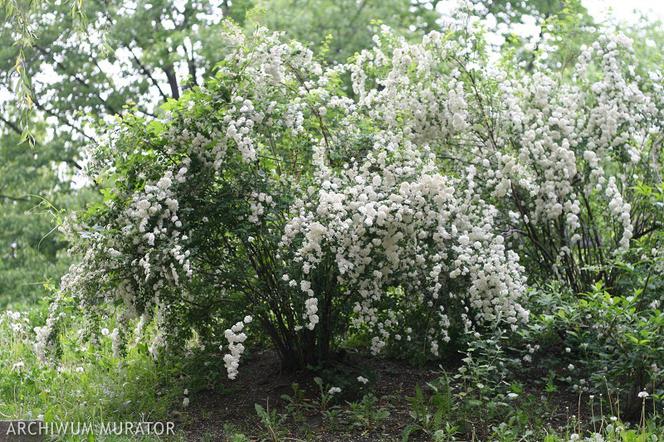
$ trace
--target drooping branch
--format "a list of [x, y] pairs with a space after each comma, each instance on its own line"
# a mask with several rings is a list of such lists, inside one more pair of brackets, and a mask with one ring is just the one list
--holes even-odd
[[4, 194], [0, 194], [0, 198], [6, 199], [19, 202], [17, 201], [27, 202], [31, 201], [31, 199], [27, 197], [21, 197], [8, 195]]
[[[22, 135], [23, 133], [21, 129], [17, 124], [12, 122], [1, 115], [0, 116], [0, 120], [8, 127], [18, 135]], [[62, 160], [79, 170], [83, 169], [81, 165], [74, 159], [69, 158]], [[35, 146], [39, 146], [39, 144], [36, 140], [34, 143]]]

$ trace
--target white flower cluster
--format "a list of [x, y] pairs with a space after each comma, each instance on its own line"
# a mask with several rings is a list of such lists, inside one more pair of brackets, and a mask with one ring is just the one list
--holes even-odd
[[[25, 315], [21, 315], [21, 313], [17, 311], [8, 310], [4, 313], [8, 321], [10, 329], [14, 334], [19, 334], [25, 331], [26, 327], [26, 323], [30, 319]], [[0, 316], [0, 323], [3, 323], [3, 318]]]
[[619, 220], [623, 228], [622, 236], [619, 242], [619, 247], [617, 251], [626, 251], [629, 247], [629, 243], [633, 235], [633, 228], [630, 214], [631, 206], [629, 203], [625, 202], [616, 184], [614, 176], [609, 178], [609, 179], [606, 189], [606, 196], [610, 201], [608, 205], [610, 211], [613, 216]]
[[112, 346], [113, 357], [118, 358], [120, 357], [121, 351], [121, 346], [122, 344], [120, 335], [120, 331], [118, 328], [114, 328], [108, 335], [109, 336], [111, 340]]
[[317, 298], [313, 297], [309, 297], [305, 302], [305, 309], [306, 311], [304, 317], [309, 321], [307, 325], [307, 329], [313, 330], [318, 322], [319, 322], [319, 318], [317, 314], [318, 310], [318, 302]]
[[233, 105], [227, 114], [224, 118], [224, 122], [227, 127], [226, 133], [226, 137], [234, 141], [244, 160], [248, 162], [255, 160], [257, 154], [254, 144], [254, 140], [251, 133], [255, 124], [260, 123], [264, 116], [255, 110], [252, 102], [248, 99], [236, 95], [233, 100]]
[[[134, 305], [137, 291], [144, 289], [155, 293], [155, 305], [158, 304], [159, 291], [167, 287], [180, 285], [182, 277], [191, 278], [193, 274], [190, 258], [190, 251], [185, 249], [188, 237], [184, 232], [184, 228], [179, 216], [179, 204], [175, 186], [185, 182], [190, 161], [187, 157], [174, 171], [167, 171], [157, 180], [145, 184], [143, 191], [134, 194], [130, 203], [112, 225], [107, 225], [106, 229], [117, 234], [104, 236], [94, 232], [88, 235], [93, 239], [99, 239], [86, 248], [82, 262], [71, 267], [69, 273], [62, 278], [61, 289], [75, 293], [93, 287], [98, 287], [108, 280], [113, 271], [122, 268], [129, 272], [128, 279], [121, 282], [113, 293], [116, 298], [123, 301], [127, 309], [125, 317], [136, 317]], [[119, 348], [120, 332], [114, 337], [114, 349]], [[80, 230], [81, 226], [73, 226], [71, 230]]]
[[272, 206], [274, 204], [272, 196], [268, 194], [261, 192], [252, 192], [250, 202], [250, 206], [251, 214], [248, 219], [251, 223], [258, 224], [261, 222], [261, 219], [265, 213], [266, 207]]
[[[360, 53], [355, 62], [348, 67], [353, 81], [353, 89], [358, 96], [357, 105], [375, 121], [385, 125], [387, 129], [406, 133], [413, 141], [428, 143], [431, 139], [444, 138], [462, 131], [468, 127], [468, 107], [463, 84], [459, 79], [461, 73], [460, 69], [454, 69], [451, 75], [441, 75], [439, 68], [440, 60], [459, 53], [458, 46], [445, 39], [443, 34], [434, 31], [426, 35], [421, 44], [410, 44], [392, 34], [389, 29], [383, 27], [383, 34], [377, 37], [378, 46], [372, 50], [367, 50]], [[382, 78], [371, 78], [366, 72], [383, 71], [388, 68], [390, 69]], [[383, 43], [383, 35], [387, 41], [397, 40], [396, 44]]]
[[[644, 177], [638, 172], [657, 166], [649, 163], [646, 146], [648, 135], [659, 125], [655, 103], [663, 101], [662, 91], [646, 94], [648, 88], [629, 65], [632, 58], [631, 41], [623, 35], [604, 35], [590, 47], [584, 48], [577, 63], [572, 82], [561, 84], [544, 65], [533, 76], [501, 82], [503, 94], [500, 100], [505, 103], [506, 125], [499, 127], [493, 136], [498, 142], [511, 144], [516, 148], [512, 153], [499, 145], [491, 145], [491, 167], [485, 171], [488, 187], [496, 189], [497, 194], [518, 201], [518, 215], [531, 239], [540, 242], [538, 248], [544, 261], [552, 262], [556, 270], [563, 267], [572, 274], [587, 263], [588, 249], [599, 249], [598, 256], [602, 257], [602, 249], [609, 247], [616, 253], [626, 252], [635, 233], [630, 214], [631, 206], [617, 187], [619, 181], [624, 190]], [[613, 244], [612, 238], [601, 238], [595, 217], [604, 218], [604, 213], [593, 214], [595, 190], [599, 196], [606, 196], [608, 212], [622, 227], [622, 237]], [[549, 232], [546, 237], [535, 238], [536, 229]], [[479, 148], [472, 153], [481, 154]]]
[[[154, 185], [146, 184], [144, 192], [135, 195], [133, 202], [126, 211], [127, 223], [122, 230], [124, 235], [130, 235], [141, 234], [145, 245], [141, 248], [140, 243], [136, 244], [139, 250], [146, 250], [145, 254], [139, 259], [132, 262], [143, 269], [144, 280], [147, 281], [152, 275], [154, 262], [159, 265], [158, 275], [167, 281], [171, 281], [177, 286], [179, 282], [179, 275], [174, 263], [179, 264], [187, 276], [191, 277], [192, 273], [191, 264], [188, 258], [190, 251], [182, 252], [182, 245], [178, 242], [183, 239], [182, 224], [178, 216], [179, 202], [172, 188], [174, 183], [184, 183], [190, 161], [185, 159], [175, 175], [171, 171], [167, 171]], [[158, 249], [155, 244], [160, 241], [164, 241], [168, 246], [166, 253], [154, 253]]]
[[[438, 326], [428, 332], [430, 340], [450, 340], [447, 331], [450, 324], [447, 304], [466, 300], [475, 320], [504, 321], [514, 326], [527, 318], [527, 313], [517, 301], [525, 289], [525, 279], [516, 254], [506, 250], [503, 237], [494, 232], [496, 209], [483, 203], [474, 192], [473, 169], [469, 168], [464, 191], [458, 194], [455, 189], [462, 188], [464, 183], [442, 176], [437, 171], [433, 155], [408, 144], [396, 152], [376, 147], [364, 161], [351, 164], [340, 175], [327, 170], [324, 162], [318, 166], [323, 184], [319, 191], [296, 204], [299, 213], [286, 227], [282, 242], [288, 248], [298, 236], [303, 238], [294, 259], [301, 263], [304, 275], [310, 274], [330, 253], [336, 263], [339, 283], [360, 295], [355, 308], [357, 325], [366, 324], [378, 331], [372, 342], [373, 352], [380, 352], [388, 338], [399, 336], [399, 329], [407, 327], [399, 319], [406, 311], [384, 311], [384, 296], [389, 287], [402, 287], [408, 295], [404, 304], [404, 309], [435, 308]], [[308, 297], [305, 316], [317, 319], [314, 298]], [[310, 284], [303, 280], [301, 290], [311, 297]], [[435, 355], [439, 344], [431, 343], [431, 350]], [[309, 327], [318, 322], [311, 320]]]
[[[570, 81], [560, 79], [548, 66], [536, 62], [534, 74], [515, 76], [482, 60], [472, 49], [475, 35], [466, 33], [453, 39], [434, 32], [426, 36], [421, 43], [411, 44], [388, 33], [387, 38], [377, 37], [377, 48], [361, 53], [354, 64], [348, 67], [362, 112], [369, 115], [379, 125], [420, 146], [429, 145], [459, 175], [469, 163], [476, 167], [477, 184], [501, 202], [498, 206], [505, 207], [513, 234], [522, 233], [532, 249], [528, 253], [554, 272], [567, 272], [567, 279], [575, 279], [588, 266], [604, 259], [606, 247], [617, 254], [626, 251], [637, 232], [630, 219], [631, 188], [649, 175], [657, 176], [657, 161], [653, 161], [654, 134], [661, 133], [663, 92], [658, 71], [642, 79], [632, 65], [636, 64], [629, 39], [622, 35], [603, 35], [591, 46], [583, 49]], [[604, 213], [593, 213], [605, 195], [607, 212], [622, 226], [621, 238], [603, 237], [596, 224]], [[487, 96], [477, 88], [478, 84], [494, 84], [497, 94]], [[397, 138], [384, 145], [392, 149], [404, 141]], [[622, 194], [617, 190], [616, 183], [621, 183]]]
[[36, 337], [33, 345], [36, 356], [40, 361], [45, 362], [48, 360], [48, 351], [54, 344], [55, 334], [57, 323], [60, 318], [63, 314], [59, 309], [62, 294], [59, 293], [49, 307], [49, 313], [45, 325], [38, 327], [34, 327], [33, 331], [35, 332]]
[[110, 338], [112, 342], [113, 357], [119, 357], [120, 353], [121, 344], [120, 337], [120, 333], [118, 328], [114, 328], [113, 331], [109, 331], [109, 329], [104, 327], [100, 331], [102, 336]]
[[[248, 315], [243, 320], [236, 323], [229, 329], [225, 330], [224, 335], [228, 343], [227, 349], [231, 352], [226, 354], [225, 354], [223, 358], [229, 379], [235, 379], [238, 373], [238, 369], [241, 356], [245, 349], [243, 344], [248, 336], [243, 331], [245, 324], [251, 323], [253, 318]], [[223, 350], [223, 344], [219, 349]]]

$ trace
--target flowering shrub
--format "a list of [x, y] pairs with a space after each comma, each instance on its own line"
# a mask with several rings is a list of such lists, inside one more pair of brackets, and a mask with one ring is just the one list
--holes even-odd
[[[662, 92], [657, 73], [645, 78], [634, 66], [626, 37], [606, 38], [583, 51], [573, 72], [553, 76], [541, 65], [528, 75], [491, 66], [480, 35], [460, 23], [444, 34], [434, 32], [412, 45], [386, 31], [375, 37], [376, 47], [359, 54], [347, 65], [324, 67], [306, 47], [261, 29], [248, 38], [229, 24], [224, 35], [229, 49], [209, 84], [165, 105], [163, 119], [149, 121], [129, 116], [94, 155], [91, 174], [102, 187], [105, 201], [66, 225], [82, 258], [63, 280], [62, 291], [77, 298], [92, 324], [111, 311], [118, 315], [114, 341], [123, 342], [134, 319], [154, 323], [157, 331], [149, 349], [156, 355], [163, 345], [181, 346], [195, 333], [203, 344], [221, 346], [229, 377], [235, 378], [245, 342], [265, 336], [273, 343], [286, 367], [302, 367], [331, 357], [336, 339], [350, 327], [369, 333], [374, 354], [391, 344], [416, 345], [437, 356], [442, 345], [489, 326], [515, 328], [529, 317], [521, 302], [527, 287], [522, 261], [541, 267], [543, 276], [557, 275], [576, 289], [609, 275], [605, 265], [628, 250], [631, 242], [658, 229], [658, 219], [642, 215], [632, 201], [634, 183], [657, 179]], [[51, 340], [50, 325], [39, 335]]]
[[477, 184], [483, 187], [481, 195], [502, 209], [504, 233], [526, 249], [522, 255], [548, 275], [555, 273], [577, 291], [589, 288], [596, 281], [603, 278], [610, 284], [614, 275], [604, 267], [629, 250], [631, 240], [648, 236], [663, 227], [661, 212], [649, 210], [635, 190], [644, 183], [661, 184], [661, 126], [664, 95], [659, 71], [641, 72], [628, 37], [607, 35], [591, 46], [583, 48], [572, 72], [561, 72], [542, 62], [536, 63], [533, 73], [492, 68], [481, 49], [482, 43], [475, 34], [463, 34], [455, 41], [432, 32], [418, 46], [388, 39], [373, 50], [362, 53], [351, 69], [360, 107], [391, 130], [398, 130], [413, 143], [430, 146], [440, 160], [447, 160], [443, 169], [464, 175], [469, 163], [475, 167]]
[[[471, 319], [480, 318], [491, 323], [503, 321], [513, 325], [527, 318], [527, 313], [517, 301], [523, 293], [525, 281], [516, 253], [506, 250], [503, 237], [494, 232], [497, 210], [475, 195], [472, 166], [468, 171], [465, 182], [444, 177], [437, 170], [433, 156], [407, 144], [394, 152], [376, 147], [361, 163], [349, 166], [338, 174], [324, 167], [317, 177], [322, 181], [322, 187], [293, 205], [297, 214], [286, 226], [282, 245], [291, 249], [294, 238], [301, 237], [301, 242], [294, 248], [293, 261], [300, 264], [304, 278], [318, 270], [336, 276], [335, 285], [341, 286], [344, 292], [355, 294], [352, 322], [357, 326], [367, 325], [379, 331], [372, 341], [372, 351], [378, 353], [389, 338], [410, 340], [412, 332], [411, 322], [424, 318], [429, 328], [422, 330], [433, 354], [438, 356], [438, 343], [449, 341], [450, 314], [461, 319], [467, 330], [472, 328]], [[316, 303], [310, 281], [303, 279], [299, 285], [303, 294]], [[313, 329], [318, 320], [317, 309], [307, 309], [308, 328]], [[391, 299], [385, 299], [385, 294], [395, 286], [401, 290]]]

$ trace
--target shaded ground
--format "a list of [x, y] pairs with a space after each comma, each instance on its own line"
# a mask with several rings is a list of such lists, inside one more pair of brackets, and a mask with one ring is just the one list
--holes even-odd
[[[273, 352], [263, 351], [243, 360], [239, 375], [235, 381], [224, 380], [218, 389], [197, 391], [182, 419], [187, 441], [226, 441], [235, 433], [245, 434], [251, 440], [272, 440], [270, 431], [257, 416], [255, 403], [270, 411], [277, 410], [276, 421], [279, 415], [288, 417], [275, 425], [278, 440], [337, 441], [400, 441], [404, 430], [413, 420], [411, 416], [412, 407], [407, 398], [414, 396], [416, 386], [424, 387], [440, 377], [442, 371], [439, 366], [416, 368], [401, 361], [388, 360], [350, 353], [336, 371], [343, 372], [347, 382], [355, 382], [357, 375], [370, 373], [371, 381], [367, 389], [356, 383], [354, 392], [352, 383], [337, 399], [337, 415], [324, 415], [316, 401], [320, 396], [313, 374], [307, 372], [291, 373], [281, 372], [278, 360]], [[521, 397], [528, 397], [530, 402], [520, 400], [513, 404], [524, 410], [528, 420], [537, 420], [538, 425], [559, 429], [569, 422], [571, 415], [581, 414], [582, 421], [589, 422], [589, 408], [587, 402], [571, 392], [562, 389], [546, 396], [542, 372], [518, 380], [524, 389]], [[373, 408], [389, 410], [389, 417], [375, 425], [352, 427], [349, 418], [349, 402], [358, 401], [369, 391], [378, 398]], [[299, 419], [293, 417], [293, 413], [287, 413], [288, 401], [282, 395], [294, 396], [292, 386], [294, 382], [300, 386], [306, 406], [299, 408]], [[467, 429], [461, 429], [461, 433], [468, 433], [470, 427], [478, 440], [482, 440], [482, 430], [476, 428], [477, 419], [482, 420], [480, 415], [470, 415]], [[418, 432], [408, 440], [430, 440], [430, 436]], [[455, 368], [451, 364], [446, 367], [448, 374]], [[325, 374], [334, 377], [334, 370]]]
[[[260, 426], [254, 404], [259, 403], [265, 408], [282, 410], [286, 404], [281, 395], [293, 395], [292, 383], [298, 383], [308, 398], [318, 397], [318, 387], [313, 380], [313, 375], [305, 372], [293, 373], [281, 373], [277, 357], [271, 352], [267, 351], [255, 355], [251, 358], [243, 361], [240, 373], [235, 381], [226, 381], [224, 387], [228, 388], [228, 394], [221, 394], [210, 391], [198, 393], [187, 412], [186, 434], [188, 440], [227, 440], [224, 427], [230, 425], [236, 431], [249, 435], [266, 434], [265, 428]], [[324, 425], [318, 409], [306, 414], [306, 424], [311, 430], [306, 436], [306, 440], [332, 441], [341, 439], [347, 441], [383, 441], [401, 440], [401, 433], [409, 421], [409, 406], [405, 398], [414, 395], [416, 385], [422, 386], [440, 376], [440, 370], [433, 368], [412, 368], [401, 362], [348, 354], [344, 363], [344, 370], [362, 369], [356, 375], [370, 373], [375, 380], [371, 385], [371, 391], [379, 400], [376, 406], [388, 408], [391, 416], [372, 432], [350, 431], [341, 424], [335, 428]], [[303, 438], [296, 422], [285, 422], [291, 433], [286, 437]], [[338, 402], [361, 399], [361, 394], [346, 394]]]

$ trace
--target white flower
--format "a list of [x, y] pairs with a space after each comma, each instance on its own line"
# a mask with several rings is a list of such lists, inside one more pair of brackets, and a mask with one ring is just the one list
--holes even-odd
[[102, 328], [101, 330], [101, 334], [104, 336], [108, 336], [110, 333], [109, 329], [107, 328]]
[[357, 381], [363, 384], [367, 384], [369, 381], [368, 379], [362, 376], [358, 376], [357, 379]]
[[18, 361], [12, 365], [12, 370], [15, 371], [21, 371], [25, 366], [24, 362], [22, 361]]
[[[242, 343], [247, 339], [247, 335], [242, 332], [245, 323], [251, 322], [251, 316], [246, 316], [244, 321], [236, 322], [231, 328], [224, 331], [224, 336], [228, 342], [227, 349], [231, 352], [224, 355], [223, 359], [227, 370], [228, 379], [234, 379], [237, 377], [240, 358], [245, 349], [244, 345]], [[219, 349], [223, 350], [225, 346], [221, 345]], [[249, 318], [248, 322], [245, 320]]]
[[182, 404], [183, 408], [187, 408], [189, 405], [190, 401], [188, 397], [185, 397], [183, 400]]
[[516, 399], [519, 395], [517, 393], [511, 392], [507, 394], [507, 397], [511, 400], [512, 400]]
[[336, 387], [332, 386], [328, 391], [328, 394], [333, 395], [341, 392], [341, 388], [340, 387]]
[[646, 398], [649, 396], [649, 393], [645, 390], [638, 393], [638, 397], [641, 398], [645, 399]]
[[117, 358], [121, 356], [121, 341], [120, 332], [118, 328], [114, 328], [112, 332], [110, 333], [110, 337], [112, 342], [112, 346], [113, 356]]

